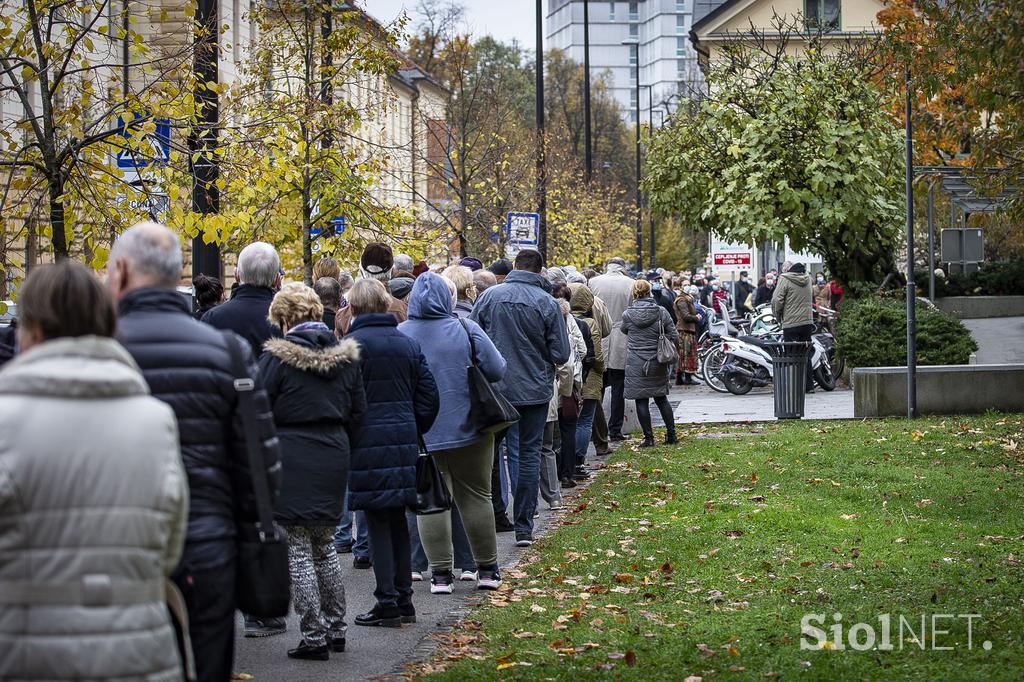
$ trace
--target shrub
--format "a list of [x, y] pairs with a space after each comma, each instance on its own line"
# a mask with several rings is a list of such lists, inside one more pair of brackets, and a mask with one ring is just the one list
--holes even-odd
[[[894, 299], [865, 298], [844, 303], [837, 327], [837, 342], [839, 351], [851, 367], [902, 366], [906, 365], [906, 302]], [[939, 311], [919, 304], [917, 308], [917, 338], [916, 347], [917, 363], [921, 365], [944, 365], [967, 364], [970, 354], [977, 350], [977, 344], [961, 322]]]
[[[1000, 262], [985, 264], [976, 271], [967, 275], [951, 274], [944, 278], [936, 277], [936, 296], [983, 296], [1024, 295], [1024, 257]], [[915, 274], [915, 281], [920, 291], [928, 292], [928, 272], [917, 270]]]

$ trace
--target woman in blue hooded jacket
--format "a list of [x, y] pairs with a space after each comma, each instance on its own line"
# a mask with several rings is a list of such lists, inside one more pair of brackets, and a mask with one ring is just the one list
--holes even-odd
[[[440, 397], [440, 410], [432, 428], [424, 434], [425, 441], [449, 487], [464, 524], [478, 569], [478, 589], [497, 589], [501, 583], [498, 567], [495, 529], [491, 498], [491, 474], [493, 455], [493, 434], [479, 434], [469, 421], [470, 403], [467, 369], [472, 363], [474, 348], [476, 363], [490, 382], [497, 382], [505, 375], [506, 363], [489, 338], [474, 321], [459, 319], [453, 315], [454, 295], [446, 279], [432, 273], [423, 273], [416, 281], [408, 300], [409, 319], [399, 326], [400, 331], [417, 341], [434, 375]], [[452, 579], [452, 535], [450, 513], [417, 517], [419, 533], [434, 576], [443, 581]]]

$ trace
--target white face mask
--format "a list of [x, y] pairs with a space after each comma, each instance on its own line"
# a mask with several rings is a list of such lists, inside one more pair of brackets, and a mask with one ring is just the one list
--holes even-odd
[[817, 279], [818, 284], [823, 284], [825, 280], [824, 278], [819, 276]]
[[717, 292], [718, 291], [720, 290], [720, 286], [716, 284], [714, 285], [712, 285], [712, 290]]
[[767, 279], [766, 281], [766, 285], [770, 287], [773, 286], [774, 282], [774, 280], [772, 279]]

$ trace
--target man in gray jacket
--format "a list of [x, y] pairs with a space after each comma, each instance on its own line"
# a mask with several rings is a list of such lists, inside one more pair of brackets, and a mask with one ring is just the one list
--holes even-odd
[[470, 318], [482, 327], [506, 361], [507, 370], [503, 379], [494, 387], [515, 406], [521, 415], [520, 421], [511, 428], [518, 431], [518, 453], [510, 451], [510, 457], [518, 456], [518, 472], [514, 487], [514, 522], [517, 546], [532, 545], [533, 517], [537, 505], [542, 441], [548, 406], [553, 394], [554, 368], [568, 361], [571, 352], [566, 327], [558, 305], [550, 293], [550, 286], [540, 273], [544, 265], [542, 254], [533, 250], [522, 250], [516, 257], [514, 268], [503, 283], [487, 289], [477, 300]]
[[[792, 341], [811, 342], [813, 332], [813, 296], [810, 276], [806, 273], [804, 264], [786, 261], [783, 266], [783, 271], [772, 297], [772, 312], [783, 328], [783, 341]], [[807, 363], [807, 371], [806, 392], [813, 393], [813, 374], [809, 352]]]

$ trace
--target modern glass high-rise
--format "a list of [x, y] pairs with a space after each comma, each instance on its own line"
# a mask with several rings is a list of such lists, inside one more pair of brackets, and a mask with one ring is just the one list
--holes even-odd
[[[675, 109], [678, 98], [701, 88], [703, 83], [695, 52], [689, 39], [695, 0], [649, 0], [604, 2], [597, 0], [590, 0], [590, 56], [592, 77], [597, 78], [604, 70], [611, 73], [610, 85], [625, 120], [634, 121], [636, 89], [634, 66], [639, 61], [640, 83], [645, 86], [651, 85], [655, 106], [672, 98], [671, 110]], [[579, 63], [583, 63], [583, 0], [548, 0], [547, 25], [547, 47], [565, 50], [567, 55]], [[630, 38], [635, 38], [637, 44], [622, 44]], [[645, 110], [650, 103], [643, 100], [640, 107]]]

